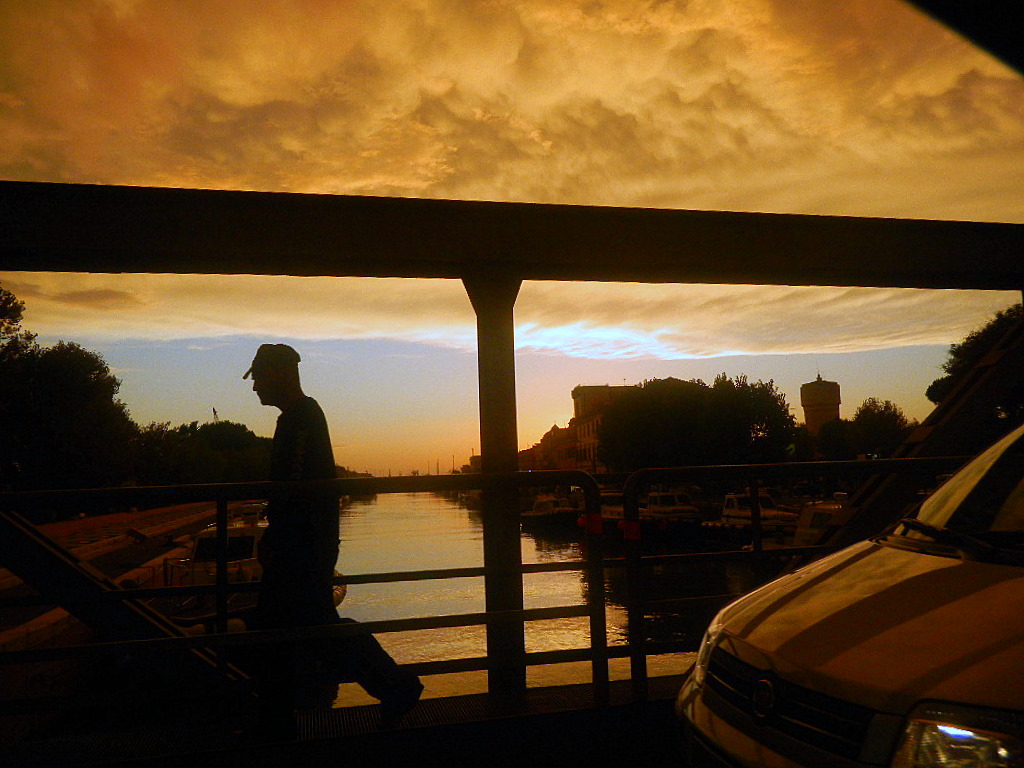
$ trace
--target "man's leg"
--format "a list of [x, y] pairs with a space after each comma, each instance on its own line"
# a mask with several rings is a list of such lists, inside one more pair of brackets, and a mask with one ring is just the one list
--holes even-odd
[[[393, 725], [418, 702], [423, 687], [418, 677], [401, 668], [371, 633], [361, 633], [339, 639], [335, 645], [335, 651], [338, 657], [338, 669], [345, 681], [357, 682], [367, 693], [381, 701], [381, 712], [386, 725]], [[338, 617], [337, 624], [355, 624], [355, 620]]]

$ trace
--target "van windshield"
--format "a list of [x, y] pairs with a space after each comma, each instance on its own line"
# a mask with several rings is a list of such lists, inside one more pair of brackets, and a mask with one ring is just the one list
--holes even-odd
[[1024, 545], [1024, 427], [1019, 427], [976, 458], [953, 476], [923, 503], [917, 515], [919, 520], [937, 528], [944, 528], [981, 537], [995, 544]]

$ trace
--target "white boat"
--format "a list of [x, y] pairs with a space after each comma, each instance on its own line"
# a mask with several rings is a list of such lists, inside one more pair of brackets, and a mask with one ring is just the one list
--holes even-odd
[[[786, 529], [795, 529], [799, 516], [797, 512], [781, 508], [767, 491], [761, 490], [758, 495], [762, 528], [773, 530]], [[750, 525], [752, 520], [752, 501], [749, 492], [742, 494], [727, 494], [724, 500], [721, 521], [728, 524]]]
[[793, 539], [793, 546], [810, 546], [820, 544], [829, 533], [843, 526], [852, 515], [854, 509], [847, 504], [847, 493], [836, 492], [830, 500], [817, 501], [806, 504], [800, 511], [798, 524]]
[[688, 493], [681, 491], [652, 491], [647, 495], [646, 503], [641, 505], [640, 518], [642, 522], [654, 523], [656, 527], [664, 527], [676, 525], [699, 525], [703, 518], [700, 510]]
[[536, 497], [531, 508], [521, 513], [521, 522], [526, 525], [533, 523], [554, 523], [575, 525], [583, 509], [580, 499], [575, 495], [563, 496], [551, 494], [541, 494]]
[[603, 521], [607, 524], [616, 525], [620, 521], [624, 519], [624, 508], [623, 493], [616, 491], [606, 491], [602, 490], [600, 494], [601, 514]]
[[[227, 557], [228, 584], [260, 582], [263, 569], [256, 556], [258, 544], [267, 527], [264, 502], [241, 505], [228, 520]], [[187, 557], [164, 559], [164, 585], [177, 587], [214, 585], [217, 578], [217, 525], [210, 525], [192, 536]], [[153, 605], [178, 623], [193, 623], [212, 618], [216, 611], [216, 599], [214, 595], [191, 595], [186, 597], [161, 599]], [[228, 614], [236, 614], [255, 607], [258, 592], [230, 592], [228, 599]], [[348, 591], [346, 585], [340, 584], [333, 587], [334, 604], [339, 606]]]

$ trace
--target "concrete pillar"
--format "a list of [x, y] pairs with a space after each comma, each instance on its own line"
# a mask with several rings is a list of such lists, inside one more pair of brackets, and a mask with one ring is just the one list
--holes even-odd
[[[516, 408], [513, 310], [522, 281], [497, 273], [464, 276], [463, 281], [477, 317], [478, 377], [482, 473], [508, 473], [517, 471], [518, 442]], [[514, 611], [523, 609], [523, 588], [518, 499], [516, 489], [507, 483], [491, 482], [484, 488], [482, 496], [486, 606], [487, 611]], [[526, 691], [524, 626], [521, 619], [508, 619], [489, 624], [487, 632], [487, 649], [491, 665], [488, 671], [488, 689], [513, 705]]]

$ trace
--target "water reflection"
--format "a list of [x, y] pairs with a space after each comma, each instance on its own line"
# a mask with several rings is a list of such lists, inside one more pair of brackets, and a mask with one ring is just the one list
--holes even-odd
[[[348, 574], [483, 566], [482, 525], [479, 511], [464, 508], [454, 501], [434, 494], [390, 494], [351, 506], [342, 513], [339, 570]], [[482, 612], [485, 606], [483, 577], [351, 586], [340, 613], [357, 620], [364, 621]], [[698, 566], [657, 566], [645, 581], [649, 600], [746, 591], [765, 578], [736, 563]], [[410, 662], [486, 655], [484, 627], [462, 628], [380, 634], [379, 639], [400, 662]], [[559, 526], [530, 526], [521, 537], [523, 563], [560, 562], [583, 559], [582, 531], [572, 524]], [[585, 604], [586, 590], [582, 572], [524, 574], [524, 601], [527, 609]], [[585, 647], [589, 645], [588, 619], [583, 617], [529, 622], [525, 626], [527, 651], [538, 651]], [[711, 604], [694, 607], [682, 612], [653, 610], [648, 625], [651, 640], [684, 640], [695, 648], [706, 624], [718, 606]], [[606, 594], [609, 642], [624, 643], [626, 634], [626, 585], [624, 569], [613, 568], [606, 571]], [[650, 555], [694, 550], [695, 542], [664, 537], [646, 543]], [[613, 534], [606, 537], [606, 557], [622, 556], [621, 538]]]

